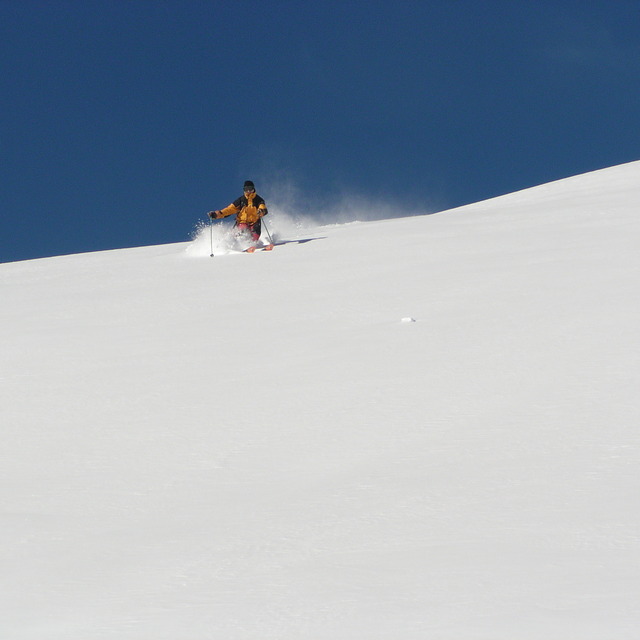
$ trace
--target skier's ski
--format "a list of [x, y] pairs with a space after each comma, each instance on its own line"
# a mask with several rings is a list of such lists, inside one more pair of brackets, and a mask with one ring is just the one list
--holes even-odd
[[272, 251], [274, 247], [274, 244], [268, 244], [270, 245], [259, 246], [261, 247], [255, 246], [251, 246], [243, 250], [243, 252], [248, 253], [254, 253], [258, 251]]

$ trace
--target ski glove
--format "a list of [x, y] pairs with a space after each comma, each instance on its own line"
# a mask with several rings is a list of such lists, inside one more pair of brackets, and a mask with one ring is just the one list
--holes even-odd
[[206, 214], [211, 218], [213, 219], [217, 219], [222, 217], [221, 212], [219, 211], [211, 211]]

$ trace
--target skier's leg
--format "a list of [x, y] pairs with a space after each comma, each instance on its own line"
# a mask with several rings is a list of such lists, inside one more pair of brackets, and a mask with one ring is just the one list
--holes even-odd
[[250, 224], [250, 229], [253, 240], [257, 243], [260, 238], [261, 232], [261, 221], [259, 220], [251, 225]]

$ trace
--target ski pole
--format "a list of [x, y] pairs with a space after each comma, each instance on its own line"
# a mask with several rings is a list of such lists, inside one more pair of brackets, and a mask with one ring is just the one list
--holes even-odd
[[210, 242], [211, 250], [210, 257], [214, 257], [213, 248], [213, 220], [210, 216]]
[[262, 221], [263, 223], [266, 231], [269, 238], [270, 244], [273, 244], [273, 241], [270, 233], [266, 224], [266, 222], [263, 216]]

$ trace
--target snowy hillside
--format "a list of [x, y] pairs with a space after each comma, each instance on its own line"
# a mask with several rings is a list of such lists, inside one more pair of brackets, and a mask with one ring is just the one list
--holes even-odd
[[640, 441], [638, 317], [640, 162], [580, 176], [436, 215], [321, 227], [297, 224], [275, 208], [267, 220], [282, 242], [272, 253], [226, 254], [221, 227], [215, 227], [215, 258], [210, 258], [209, 228], [190, 243], [69, 256], [0, 265], [2, 351], [0, 481], [0, 638], [8, 640], [321, 640], [541, 640], [636, 639], [640, 631]]

